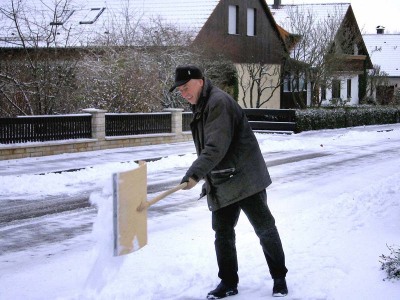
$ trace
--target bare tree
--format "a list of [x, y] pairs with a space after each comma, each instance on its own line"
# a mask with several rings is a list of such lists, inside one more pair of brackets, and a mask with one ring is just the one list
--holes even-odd
[[106, 35], [96, 37], [90, 44], [97, 46], [87, 54], [81, 66], [82, 70], [78, 73], [85, 104], [107, 109], [108, 111], [131, 112], [159, 110], [166, 107], [182, 107], [185, 103], [179, 95], [169, 93], [169, 89], [173, 82], [172, 76], [176, 65], [184, 62], [196, 60], [195, 55], [188, 47], [192, 39], [190, 33], [178, 30], [176, 26], [163, 22], [160, 18], [142, 19], [142, 15], [132, 9], [128, 0], [121, 10], [113, 11], [112, 17], [103, 25], [106, 30]]
[[66, 113], [74, 110], [75, 106], [73, 101], [75, 89], [74, 77], [78, 54], [76, 49], [69, 49], [61, 54], [60, 47], [64, 48], [69, 45], [70, 31], [64, 29], [64, 34], [60, 34], [58, 26], [58, 20], [68, 7], [68, 1], [55, 1], [54, 7], [43, 9], [31, 6], [29, 1], [19, 0], [10, 0], [7, 4], [0, 8], [0, 17], [4, 24], [8, 24], [8, 30], [12, 34], [1, 42], [11, 46], [2, 48], [3, 56], [0, 72], [0, 84], [1, 114], [9, 116], [22, 115]]
[[79, 88], [84, 107], [94, 107], [106, 110], [110, 112], [146, 112], [159, 110], [159, 99], [155, 96], [158, 91], [157, 84], [157, 73], [153, 72], [151, 65], [151, 59], [144, 53], [139, 52], [131, 48], [118, 48], [109, 47], [103, 48], [101, 52], [94, 51], [89, 54], [83, 59], [77, 72], [77, 77], [79, 80]]
[[[187, 63], [202, 63], [207, 60], [203, 51], [192, 47], [193, 35], [192, 31], [181, 31], [173, 24], [164, 22], [159, 18], [148, 19], [133, 9], [132, 0], [121, 1], [121, 8], [107, 11], [107, 16], [96, 21], [97, 31], [83, 32], [82, 28], [69, 20], [75, 9], [80, 10], [79, 2], [72, 0], [62, 0], [31, 2], [27, 0], [9, 0], [8, 4], [0, 9], [0, 18], [9, 20], [10, 28], [16, 36], [6, 42], [13, 43], [14, 49], [2, 49], [9, 54], [0, 67], [0, 107], [2, 115], [72, 113], [86, 107], [104, 108], [111, 112], [138, 112], [157, 111], [165, 107], [187, 107], [186, 102], [177, 94], [168, 92], [174, 80], [173, 76], [176, 65]], [[213, 74], [218, 74], [214, 70], [219, 61], [205, 67]], [[42, 3], [36, 8], [33, 3]], [[53, 6], [45, 5], [53, 2]]]
[[375, 104], [379, 103], [382, 104], [386, 104], [394, 102], [394, 97], [393, 93], [394, 91], [394, 87], [391, 91], [388, 75], [386, 72], [382, 71], [380, 65], [374, 65], [373, 69], [369, 71], [367, 78], [367, 94], [366, 99], [363, 99], [363, 103], [370, 104]]
[[321, 87], [332, 89], [332, 80], [336, 78], [349, 67], [346, 57], [353, 54], [357, 50], [357, 46], [361, 41], [357, 39], [356, 30], [351, 23], [343, 23], [343, 14], [339, 8], [332, 11], [324, 18], [319, 17], [314, 11], [302, 6], [292, 6], [288, 11], [288, 18], [287, 29], [297, 34], [295, 40], [290, 56], [287, 60], [285, 68], [291, 74], [292, 86], [298, 88], [292, 89], [294, 101], [298, 107], [304, 108], [307, 104], [301, 93], [302, 85], [297, 83], [307, 80], [311, 85], [311, 92], [312, 96], [311, 103], [312, 106], [320, 106], [322, 101], [320, 94]]
[[163, 108], [187, 108], [187, 102], [177, 93], [169, 93], [169, 90], [172, 85], [174, 80], [173, 75], [177, 65], [188, 63], [195, 63], [199, 61], [201, 55], [190, 47], [194, 37], [193, 32], [180, 30], [175, 24], [167, 23], [159, 18], [154, 18], [145, 23], [141, 28], [142, 35], [139, 43], [142, 49], [146, 51], [152, 58], [153, 66], [158, 74], [159, 85], [161, 97], [158, 97]]
[[374, 68], [369, 72], [368, 77], [368, 88], [367, 86], [368, 92], [368, 96], [369, 96], [373, 97], [374, 93], [374, 91], [376, 91], [377, 86], [388, 86], [389, 84], [388, 75], [386, 72], [382, 71], [380, 66], [378, 65], [374, 65]]
[[257, 64], [240, 64], [238, 67], [238, 81], [242, 96], [241, 100], [245, 108], [259, 108], [266, 104], [273, 96], [276, 91], [279, 91], [281, 85], [280, 66], [263, 64], [262, 62]]
[[[114, 11], [112, 19], [106, 23], [107, 34], [93, 41], [97, 45], [101, 45], [101, 55], [88, 55], [84, 63], [85, 69], [81, 74], [87, 77], [78, 81], [86, 83], [81, 90], [86, 92], [85, 103], [89, 103], [90, 98], [96, 95], [92, 102], [101, 107], [114, 111], [138, 111], [159, 110], [163, 108], [189, 108], [187, 102], [177, 93], [170, 93], [169, 90], [174, 80], [173, 76], [176, 66], [189, 63], [202, 65], [206, 75], [212, 77], [214, 83], [227, 89], [231, 89], [232, 83], [228, 78], [232, 75], [232, 68], [226, 67], [230, 64], [221, 56], [213, 56], [211, 60], [206, 48], [192, 47], [194, 35], [190, 29], [182, 31], [175, 24], [166, 22], [159, 17], [145, 18], [136, 11], [131, 9], [128, 1], [120, 11]], [[108, 85], [101, 83], [95, 78], [104, 78]], [[121, 87], [127, 85], [117, 93], [115, 86]], [[114, 92], [110, 89], [114, 85]], [[125, 90], [125, 96], [121, 92]], [[109, 74], [113, 70], [114, 74]]]

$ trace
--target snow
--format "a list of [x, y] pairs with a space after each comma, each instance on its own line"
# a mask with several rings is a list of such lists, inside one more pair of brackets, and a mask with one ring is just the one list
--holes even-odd
[[[210, 213], [204, 200], [198, 200], [201, 184], [188, 191], [178, 191], [150, 208], [148, 220], [148, 245], [133, 253], [119, 257], [112, 257], [112, 173], [131, 169], [137, 166], [135, 162], [147, 151], [148, 157], [164, 157], [147, 163], [149, 187], [171, 183], [177, 184], [195, 157], [192, 143], [181, 143], [173, 145], [163, 145], [103, 151], [38, 158], [0, 161], [0, 202], [8, 199], [38, 201], [49, 196], [74, 195], [91, 190], [90, 200], [99, 210], [79, 210], [15, 222], [0, 224], [0, 300], [9, 299], [205, 299], [206, 293], [218, 284], [216, 261], [214, 251]], [[386, 274], [380, 268], [379, 255], [390, 253], [386, 245], [400, 245], [400, 172], [399, 167], [400, 124], [307, 132], [294, 135], [256, 134], [270, 171], [274, 183], [267, 189], [269, 206], [275, 217], [285, 251], [288, 270], [287, 279], [289, 290], [288, 299], [398, 299], [400, 292], [400, 281], [385, 280]], [[244, 214], [239, 220], [236, 231], [240, 281], [239, 294], [228, 299], [271, 299], [272, 283], [259, 242]], [[92, 223], [91, 230], [56, 241], [30, 241], [29, 246], [17, 251], [1, 251], [2, 247], [11, 237], [5, 234], [26, 226], [42, 233], [53, 229], [79, 226]], [[75, 172], [52, 173], [45, 170], [56, 169], [56, 163], [66, 169], [78, 168]], [[13, 238], [22, 240], [37, 233], [22, 231]], [[149, 199], [158, 193], [149, 192]]]

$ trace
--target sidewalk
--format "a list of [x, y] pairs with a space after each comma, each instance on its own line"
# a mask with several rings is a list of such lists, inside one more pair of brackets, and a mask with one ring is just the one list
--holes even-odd
[[[25, 175], [31, 175], [67, 172], [106, 164], [116, 162], [123, 162], [143, 160], [152, 161], [169, 156], [186, 154], [195, 152], [195, 150], [193, 142], [183, 142], [181, 143], [165, 144], [120, 148], [77, 153], [71, 153], [58, 155], [8, 160], [4, 160], [0, 161], [0, 177], [5, 176], [19, 177]], [[44, 195], [40, 201], [33, 201], [28, 198], [15, 200], [11, 195], [0, 193], [0, 198], [2, 205], [2, 209], [0, 212], [0, 224], [7, 224], [12, 221], [21, 220], [57, 213], [90, 207], [89, 196], [97, 188], [89, 184], [81, 192], [68, 194], [62, 193], [54, 195]], [[149, 191], [157, 188], [149, 185]], [[49, 189], [53, 188], [49, 182]], [[160, 186], [159, 190], [165, 186]]]
[[[185, 142], [144, 146], [128, 147], [94, 151], [38, 157], [16, 159], [10, 160], [0, 160], [0, 176], [30, 174], [38, 174], [74, 170], [112, 162], [119, 162], [145, 160], [155, 160], [172, 155], [178, 155], [191, 153], [195, 153], [195, 149], [193, 141]], [[391, 131], [400, 127], [400, 123], [395, 124], [391, 124], [351, 128], [351, 130], [361, 132], [374, 130], [378, 132], [387, 131]], [[285, 158], [285, 151], [280, 150], [278, 154], [269, 151], [267, 162], [270, 166], [274, 164], [273, 160]], [[329, 133], [329, 129], [320, 131], [312, 131], [302, 133], [301, 137], [307, 137], [314, 136], [319, 138], [323, 138], [325, 133]], [[335, 132], [341, 132], [346, 133], [350, 128], [335, 129]], [[298, 136], [294, 135], [287, 139], [295, 140]], [[264, 136], [270, 138], [270, 134]]]
[[195, 148], [193, 142], [187, 142], [155, 145], [131, 147], [111, 149], [76, 153], [72, 153], [57, 155], [39, 157], [15, 159], [11, 160], [0, 160], [0, 176], [30, 174], [38, 174], [56, 172], [75, 170], [92, 166], [113, 162], [135, 161], [142, 160], [155, 160], [172, 155], [178, 155], [190, 153], [195, 153]]

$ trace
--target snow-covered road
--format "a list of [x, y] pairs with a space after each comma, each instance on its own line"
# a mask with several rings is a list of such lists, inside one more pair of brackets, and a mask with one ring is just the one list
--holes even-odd
[[[400, 169], [400, 124], [304, 133], [292, 136], [274, 135], [257, 135], [274, 183], [268, 189], [269, 205], [277, 221], [286, 254], [288, 269], [289, 299], [395, 299], [400, 293], [400, 283], [383, 281], [385, 274], [380, 270], [379, 255], [387, 252], [386, 244], [400, 244]], [[205, 201], [197, 201], [200, 189], [200, 185], [189, 191], [179, 191], [149, 209], [149, 244], [139, 251], [119, 259], [108, 257], [108, 220], [91, 207], [0, 225], [0, 286], [10, 288], [0, 290], [0, 299], [204, 299], [206, 294], [217, 282], [210, 216]], [[83, 193], [87, 187], [93, 188], [91, 199], [99, 208], [99, 212], [107, 207], [110, 193], [110, 174], [134, 167], [136, 159], [124, 154], [120, 163], [107, 161], [91, 164], [76, 172], [37, 175], [33, 172], [24, 173], [23, 160], [9, 162], [16, 170], [16, 175], [6, 174], [1, 178], [8, 186], [0, 188], [1, 201], [14, 195], [14, 200], [39, 201], [47, 185], [48, 196]], [[242, 216], [237, 227], [237, 240], [240, 274], [239, 294], [231, 299], [269, 299], [272, 286], [259, 244], [246, 218]], [[164, 159], [148, 163], [149, 198], [160, 191], [178, 183], [187, 167], [195, 157], [190, 143], [183, 143], [179, 153], [163, 153]], [[163, 152], [154, 148], [152, 154]], [[30, 187], [22, 186], [26, 183], [34, 183]], [[5, 162], [0, 162], [0, 167], [4, 167]], [[98, 152], [94, 157], [102, 157]]]
[[[3, 254], [9, 252], [22, 251], [30, 248], [63, 241], [90, 231], [93, 223], [88, 216], [95, 218], [96, 212], [95, 208], [89, 201], [90, 194], [96, 191], [100, 192], [101, 188], [94, 189], [92, 182], [87, 182], [88, 190], [83, 190], [74, 195], [63, 194], [52, 196], [34, 201], [30, 200], [2, 200], [2, 208], [0, 212], [0, 232], [2, 237], [1, 250]], [[150, 199], [159, 193], [177, 185], [185, 171], [185, 167], [171, 167], [149, 175], [148, 195]], [[263, 153], [270, 168], [285, 164], [311, 160], [328, 154], [317, 152], [303, 153], [281, 152], [279, 158], [271, 159], [274, 155]], [[164, 201], [149, 211], [149, 219], [154, 215], [161, 215], [184, 209], [184, 205], [191, 206], [192, 198], [182, 198], [179, 203]], [[65, 219], [74, 220], [73, 222], [64, 222]], [[63, 173], [58, 168], [56, 173]], [[25, 195], [26, 199], [32, 195]], [[6, 226], [11, 222], [12, 226]], [[45, 174], [41, 171], [36, 173]], [[54, 224], [49, 227], [49, 223]]]

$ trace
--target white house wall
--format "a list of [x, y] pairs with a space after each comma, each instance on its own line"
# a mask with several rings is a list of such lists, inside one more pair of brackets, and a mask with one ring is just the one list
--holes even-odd
[[[359, 88], [359, 78], [357, 74], [353, 75], [348, 74], [350, 75], [346, 76], [344, 76], [337, 78], [337, 79], [341, 81], [341, 86], [340, 97], [342, 100], [351, 100], [346, 104], [349, 105], [358, 105], [359, 103], [359, 98], [358, 94]], [[326, 100], [322, 100], [322, 105], [327, 105], [331, 104], [332, 94], [332, 89], [327, 89], [326, 92]], [[351, 98], [347, 99], [347, 80], [351, 78]], [[310, 84], [308, 84], [307, 97], [307, 105], [310, 106], [311, 104], [311, 89]]]
[[[350, 105], [358, 105], [359, 103], [359, 76], [357, 75], [351, 78], [352, 82], [351, 91], [351, 98], [349, 104]], [[347, 90], [346, 93], [347, 95]]]

